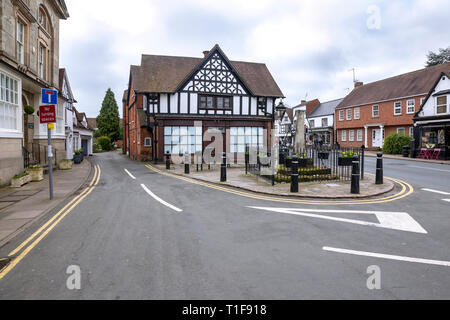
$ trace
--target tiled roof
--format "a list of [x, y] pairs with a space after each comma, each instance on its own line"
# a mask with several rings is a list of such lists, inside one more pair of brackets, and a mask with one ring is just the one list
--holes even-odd
[[340, 108], [356, 106], [392, 100], [405, 97], [415, 96], [428, 93], [432, 88], [435, 82], [436, 76], [437, 78], [441, 72], [450, 72], [450, 63], [445, 63], [443, 64], [415, 71], [389, 78], [361, 86], [356, 88], [346, 97], [344, 99], [337, 108]]
[[335, 100], [326, 102], [325, 102], [318, 105], [308, 116], [308, 118], [324, 116], [334, 114], [335, 112], [336, 107], [343, 101], [343, 98]]
[[[174, 93], [177, 89], [187, 78], [206, 58], [181, 57], [173, 56], [151, 55], [142, 55], [141, 66], [132, 65], [130, 69], [134, 87], [135, 90], [141, 92], [166, 93]], [[261, 63], [257, 63], [234, 61], [230, 61], [230, 63], [244, 83], [252, 92], [255, 96], [279, 97], [283, 97], [283, 94], [274, 80], [266, 65]], [[217, 44], [211, 51], [215, 49], [221, 50]]]

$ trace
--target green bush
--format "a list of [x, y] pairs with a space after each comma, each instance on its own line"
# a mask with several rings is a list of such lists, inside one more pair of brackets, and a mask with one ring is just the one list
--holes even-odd
[[102, 149], [98, 142], [94, 142], [93, 145], [93, 153], [98, 153], [102, 152]]
[[96, 130], [94, 133], [94, 138], [98, 138], [102, 136], [101, 132], [99, 131], [101, 130]]
[[77, 149], [79, 150], [75, 150], [74, 153], [75, 155], [79, 155], [83, 154], [83, 149]]
[[111, 139], [109, 137], [103, 136], [104, 137], [99, 137], [97, 141], [103, 151], [111, 151], [112, 146], [111, 143]]
[[383, 148], [383, 152], [386, 154], [402, 154], [402, 150], [403, 146], [407, 146], [409, 147], [411, 143], [411, 137], [407, 136], [404, 134], [400, 134], [396, 133], [391, 135], [386, 138]]

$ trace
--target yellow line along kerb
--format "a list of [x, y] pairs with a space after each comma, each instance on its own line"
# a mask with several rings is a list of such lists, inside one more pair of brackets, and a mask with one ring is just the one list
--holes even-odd
[[144, 165], [149, 169], [160, 174], [188, 182], [194, 184], [201, 185], [210, 188], [250, 198], [267, 201], [275, 202], [320, 205], [352, 205], [375, 204], [391, 202], [401, 199], [408, 196], [414, 192], [413, 186], [403, 181], [397, 179], [384, 177], [400, 185], [402, 189], [399, 193], [386, 197], [378, 199], [362, 199], [358, 200], [354, 199], [344, 200], [326, 200], [328, 199], [318, 200], [285, 199], [278, 197], [252, 194], [250, 193], [219, 186], [209, 183], [200, 181], [170, 173], [164, 172], [150, 165]]
[[[70, 202], [62, 209], [50, 220], [12, 252], [8, 255], [11, 256], [15, 253], [19, 252], [22, 248], [50, 224], [51, 224], [39, 237], [21, 253], [5, 268], [0, 272], [0, 280], [14, 268], [35, 246], [60, 222], [68, 214], [85, 198], [94, 190], [98, 183], [101, 175], [101, 171], [100, 166], [96, 165], [93, 179], [89, 186], [79, 195]], [[52, 225], [51, 223], [56, 219], [57, 219]], [[67, 207], [68, 209], [64, 211]]]

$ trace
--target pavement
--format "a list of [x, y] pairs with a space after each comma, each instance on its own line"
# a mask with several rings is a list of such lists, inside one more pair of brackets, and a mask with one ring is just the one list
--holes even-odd
[[[430, 160], [418, 158], [403, 157], [402, 155], [397, 155], [383, 154], [383, 158], [389, 159], [393, 159], [407, 161], [420, 162], [436, 164], [441, 164], [450, 165], [450, 160]], [[366, 151], [365, 154], [368, 157], [377, 157], [378, 152], [372, 151]]]
[[[52, 210], [45, 218], [0, 249], [0, 257], [12, 260], [0, 273], [0, 299], [109, 299], [193, 299], [253, 300], [350, 299], [450, 299], [450, 215], [450, 170], [447, 166], [390, 159], [384, 160], [386, 176], [404, 181], [404, 187], [397, 186], [387, 194], [369, 199], [313, 200], [289, 197], [265, 196], [158, 172], [116, 152], [94, 155], [92, 162], [100, 173], [96, 184], [79, 195], [65, 201], [78, 199], [71, 212], [66, 211], [50, 226], [41, 230], [41, 224], [59, 214], [59, 208]], [[375, 169], [375, 158], [366, 158], [366, 173]], [[379, 288], [367, 286], [378, 278]], [[72, 286], [74, 278], [79, 280], [79, 287]]]
[[77, 165], [74, 164], [72, 170], [55, 170], [53, 175], [54, 179], [54, 196], [53, 200], [49, 200], [49, 186], [48, 175], [45, 175], [43, 180], [39, 182], [31, 182], [19, 188], [4, 187], [0, 189], [0, 247], [4, 245], [31, 225], [72, 195], [84, 184], [90, 173], [91, 169], [90, 161], [84, 160], [81, 164]]
[[[220, 180], [220, 166], [216, 165], [212, 165], [209, 171], [205, 165], [203, 171], [196, 172], [195, 166], [191, 166], [190, 170], [190, 174], [184, 174], [184, 165], [171, 165], [170, 173], [187, 177], [201, 181], [220, 184], [253, 192], [262, 194], [306, 198], [333, 199], [358, 198], [364, 198], [376, 196], [392, 191], [394, 188], [394, 182], [384, 178], [384, 184], [380, 185], [375, 185], [375, 175], [369, 173], [365, 174], [365, 179], [360, 181], [360, 194], [350, 194], [350, 181], [346, 182], [335, 181], [308, 183], [299, 183], [299, 193], [290, 193], [290, 184], [284, 183], [272, 185], [267, 179], [249, 174], [245, 176], [245, 168], [241, 167], [227, 168], [227, 181], [222, 183]], [[154, 167], [167, 172], [164, 165], [160, 164]]]

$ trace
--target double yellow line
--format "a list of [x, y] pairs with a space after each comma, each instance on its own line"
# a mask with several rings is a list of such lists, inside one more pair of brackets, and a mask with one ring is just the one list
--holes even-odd
[[146, 165], [147, 168], [157, 173], [174, 178], [213, 189], [230, 193], [249, 198], [267, 201], [276, 202], [301, 204], [318, 205], [354, 205], [375, 204], [391, 202], [404, 198], [412, 194], [414, 191], [413, 187], [409, 184], [403, 181], [397, 179], [384, 177], [394, 182], [400, 185], [401, 189], [398, 193], [390, 196], [376, 199], [360, 199], [338, 200], [329, 200], [325, 199], [321, 200], [304, 200], [300, 199], [284, 198], [273, 196], [260, 195], [220, 186], [213, 184], [196, 180], [186, 177], [177, 175], [160, 170], [150, 165]]
[[4, 277], [47, 235], [50, 231], [54, 229], [56, 225], [60, 223], [64, 218], [67, 215], [85, 198], [92, 192], [99, 182], [101, 174], [101, 170], [99, 166], [95, 164], [94, 169], [94, 176], [87, 188], [68, 203], [48, 221], [15, 249], [7, 256], [12, 259], [11, 263], [0, 272], [0, 280]]

